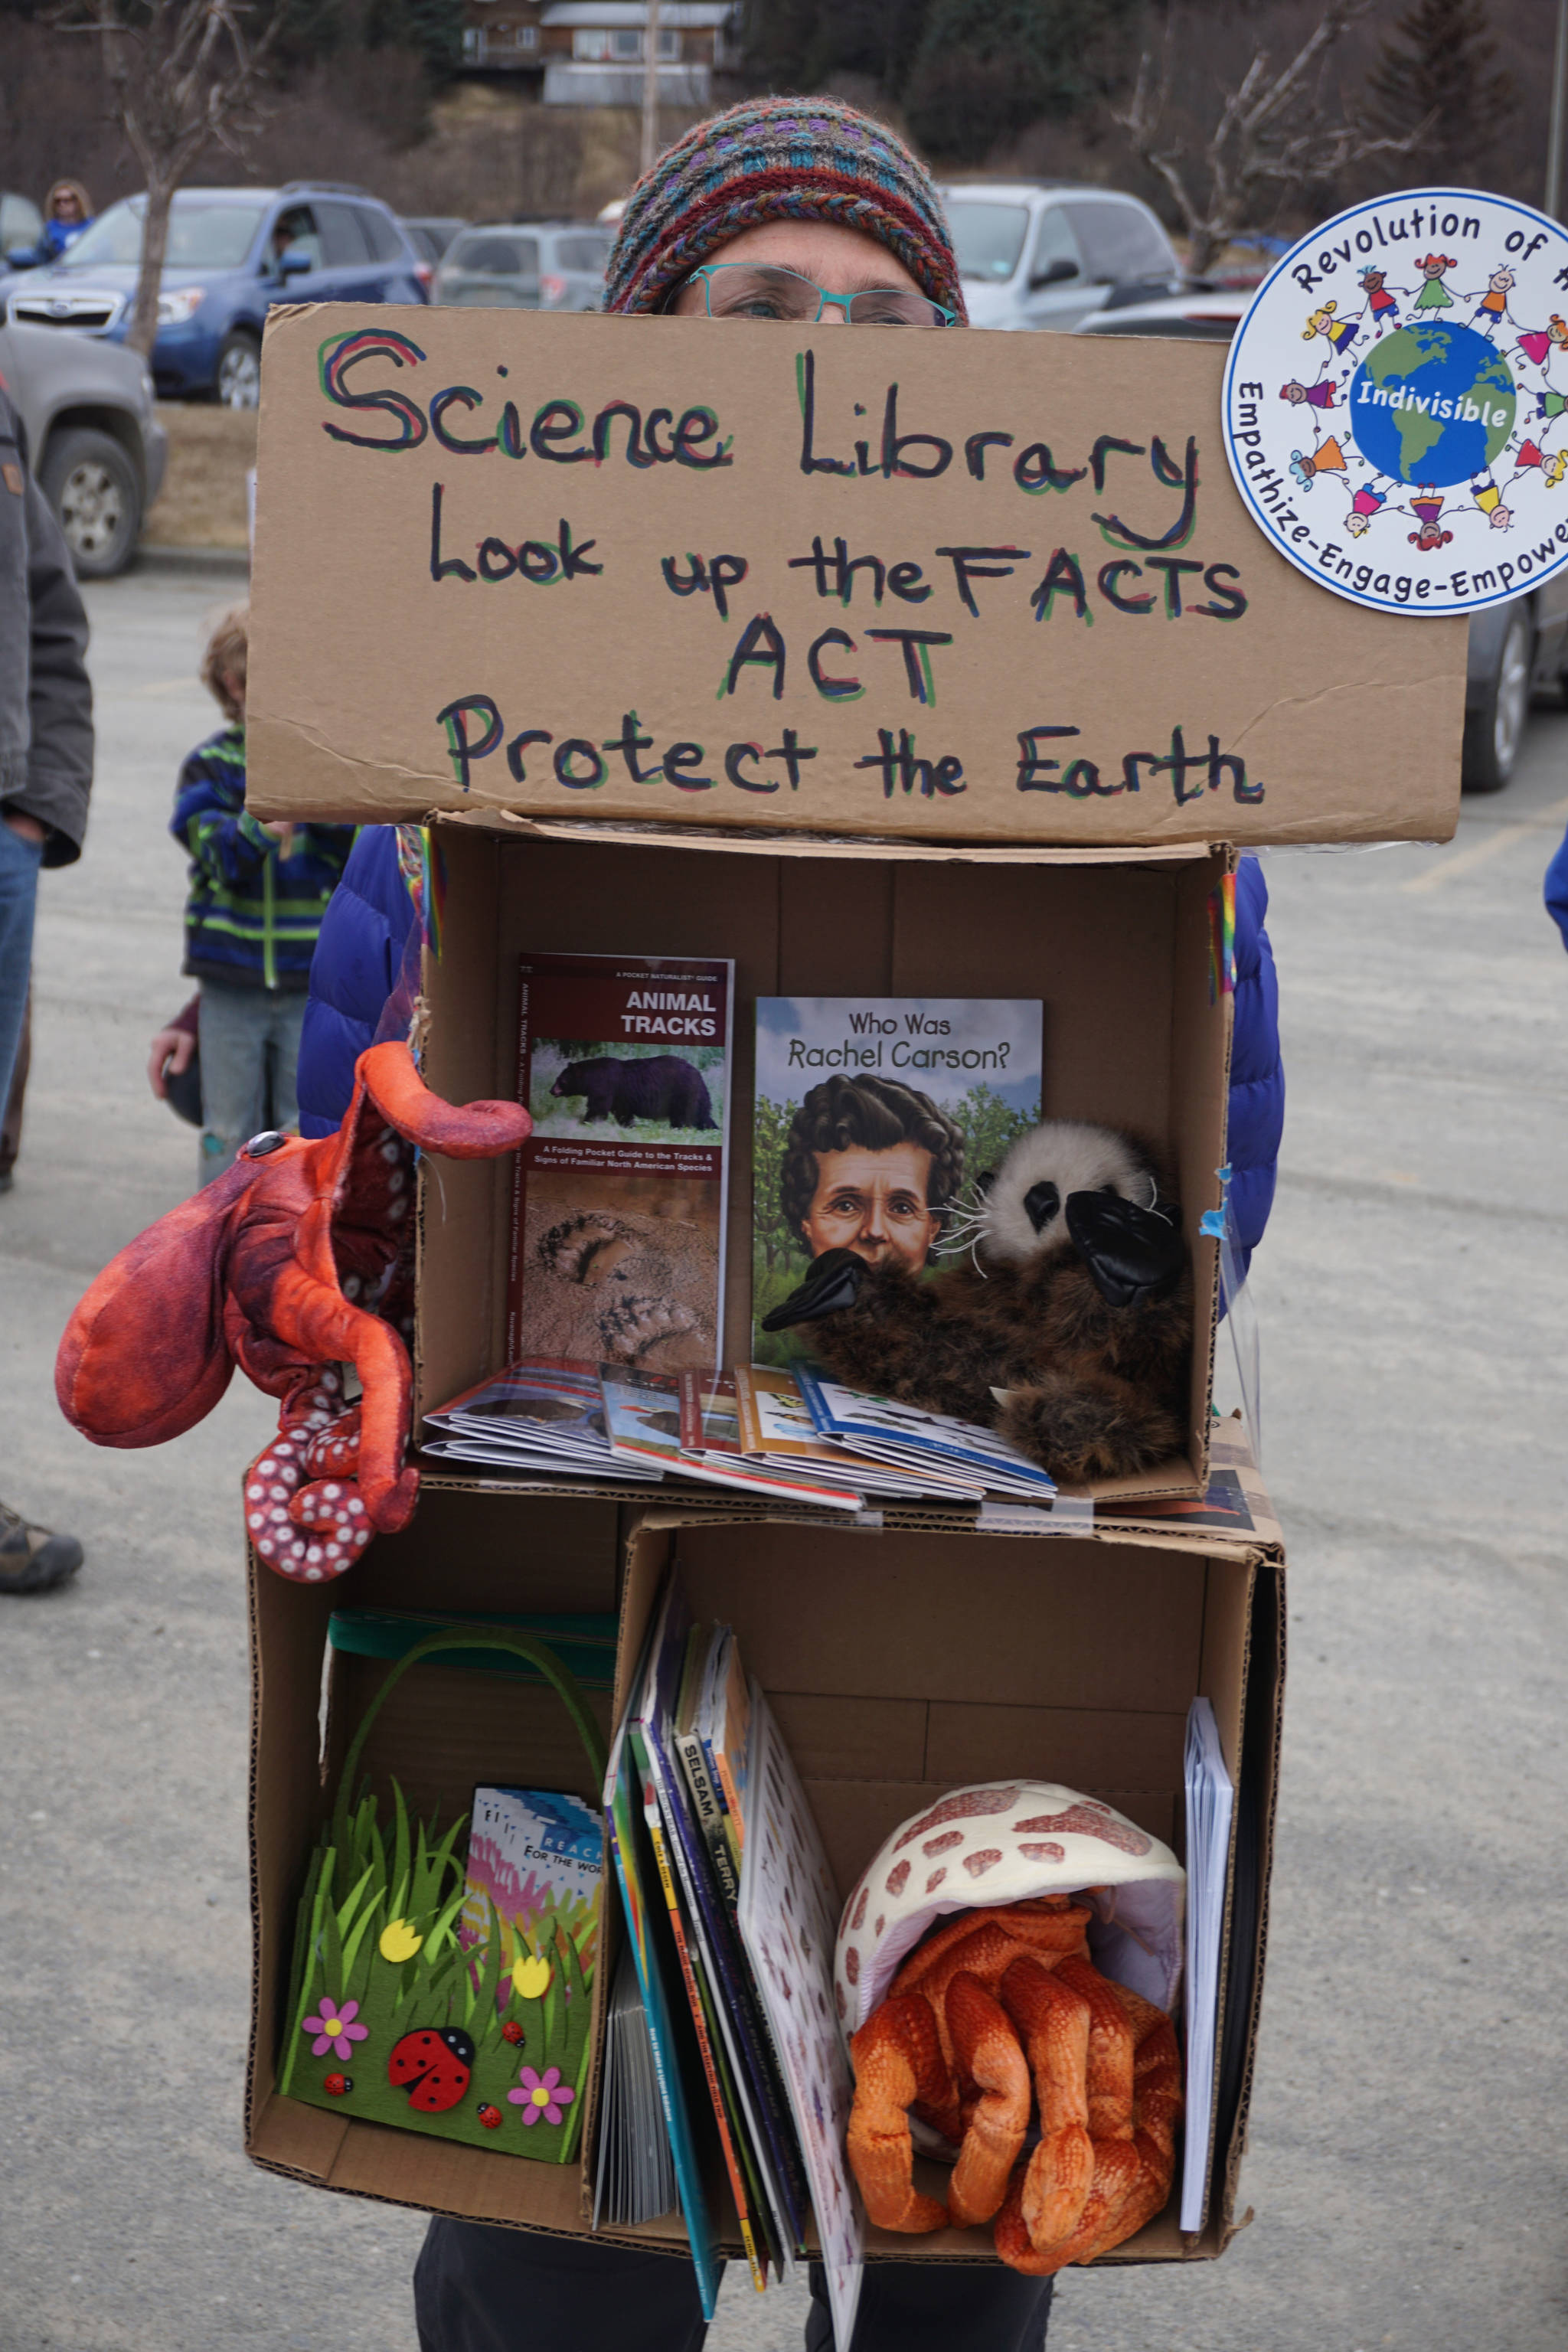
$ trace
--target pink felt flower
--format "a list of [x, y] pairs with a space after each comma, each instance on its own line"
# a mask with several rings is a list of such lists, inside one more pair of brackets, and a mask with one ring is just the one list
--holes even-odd
[[330, 2048], [340, 2060], [350, 2059], [353, 2042], [368, 2037], [368, 2028], [355, 2021], [359, 2005], [356, 2000], [348, 2001], [340, 2008], [324, 1998], [320, 2003], [320, 2014], [303, 2020], [301, 2030], [318, 2036], [311, 2047], [316, 2057], [323, 2056]]
[[559, 2070], [552, 2067], [542, 2077], [531, 2067], [524, 2065], [521, 2070], [521, 2087], [508, 2092], [509, 2102], [523, 2106], [522, 2124], [529, 2127], [542, 2119], [553, 2126], [563, 2122], [562, 2109], [573, 2102], [575, 2095], [573, 2089], [562, 2084]]

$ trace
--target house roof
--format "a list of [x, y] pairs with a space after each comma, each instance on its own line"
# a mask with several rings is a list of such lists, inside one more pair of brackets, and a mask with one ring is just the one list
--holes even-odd
[[[548, 26], [641, 29], [647, 22], [647, 0], [554, 0], [544, 9], [540, 22]], [[661, 30], [712, 29], [727, 26], [734, 12], [733, 0], [663, 0], [658, 12]]]

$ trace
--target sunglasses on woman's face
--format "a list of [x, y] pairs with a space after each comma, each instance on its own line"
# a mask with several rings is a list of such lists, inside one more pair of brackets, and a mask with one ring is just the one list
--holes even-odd
[[693, 271], [683, 284], [702, 286], [707, 317], [716, 320], [762, 320], [809, 325], [819, 322], [830, 308], [838, 310], [846, 323], [935, 328], [953, 325], [957, 314], [910, 288], [873, 288], [847, 295], [833, 293], [796, 271], [775, 266], [737, 262], [705, 265]]

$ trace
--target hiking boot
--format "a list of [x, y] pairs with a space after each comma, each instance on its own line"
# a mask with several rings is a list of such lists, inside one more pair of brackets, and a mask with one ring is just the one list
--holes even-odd
[[0, 1594], [33, 1594], [56, 1590], [77, 1573], [83, 1561], [82, 1547], [76, 1538], [30, 1524], [0, 1502]]

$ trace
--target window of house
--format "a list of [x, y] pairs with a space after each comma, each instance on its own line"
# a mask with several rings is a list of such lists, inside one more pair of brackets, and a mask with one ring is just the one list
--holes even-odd
[[538, 27], [531, 24], [519, 26], [516, 32], [516, 41], [518, 46], [524, 49], [532, 50], [538, 46]]

